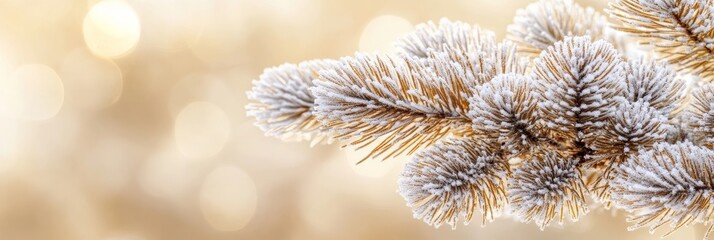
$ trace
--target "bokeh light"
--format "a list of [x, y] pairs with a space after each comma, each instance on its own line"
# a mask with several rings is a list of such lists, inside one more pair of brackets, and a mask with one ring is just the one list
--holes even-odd
[[376, 51], [381, 52], [392, 52], [394, 49], [394, 42], [408, 33], [415, 27], [407, 20], [401, 17], [390, 15], [382, 15], [384, 16], [379, 16], [373, 19], [363, 28], [359, 43], [359, 51], [372, 52]]
[[247, 225], [255, 213], [257, 202], [257, 194], [255, 185], [251, 177], [238, 167], [230, 165], [224, 165], [216, 168], [207, 175], [204, 181], [199, 194], [198, 199], [199, 206], [207, 222], [215, 229], [221, 231], [235, 231], [241, 229]]
[[187, 42], [195, 41], [202, 33], [207, 21], [213, 18], [208, 10], [212, 8], [214, 2], [201, 0], [141, 0], [141, 1], [131, 1], [141, 19], [141, 29], [150, 29], [150, 31], [142, 31], [141, 36], [141, 44], [149, 51], [161, 53], [170, 53], [185, 50]]
[[214, 67], [219, 67], [228, 66], [239, 63], [243, 61], [243, 56], [238, 50], [241, 45], [245, 44], [249, 36], [246, 31], [249, 26], [245, 24], [251, 13], [245, 8], [246, 3], [239, 1], [214, 1], [216, 2], [204, 3], [204, 8], [199, 8], [195, 13], [200, 24], [194, 25], [200, 29], [200, 34], [193, 38], [187, 38], [187, 44], [194, 55], [205, 64]]
[[95, 54], [99, 56], [111, 58], [119, 57], [125, 55], [135, 47], [140, 37], [141, 28], [139, 19], [133, 8], [127, 3], [121, 0], [104, 0], [93, 5], [85, 17], [83, 23], [83, 28], [84, 38], [88, 48]]
[[38, 64], [29, 64], [21, 66], [15, 70], [4, 84], [2, 97], [3, 103], [0, 105], [6, 107], [11, 115], [17, 118], [27, 120], [44, 120], [54, 117], [60, 110], [64, 101], [64, 89], [62, 81], [55, 71], [46, 65]]
[[100, 109], [108, 106], [114, 103], [120, 98], [123, 87], [122, 74], [118, 66], [109, 60], [98, 58], [90, 53], [86, 48], [78, 48], [69, 53], [63, 60], [59, 73], [64, 83], [66, 94], [66, 104], [87, 109]]
[[209, 102], [194, 102], [185, 107], [176, 118], [174, 126], [174, 131], [177, 147], [184, 156], [191, 158], [205, 158], [213, 156], [222, 150], [230, 135], [231, 129], [231, 125], [227, 115], [221, 108]]

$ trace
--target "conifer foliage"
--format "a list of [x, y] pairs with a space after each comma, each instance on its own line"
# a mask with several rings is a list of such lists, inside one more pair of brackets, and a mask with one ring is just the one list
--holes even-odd
[[[361, 53], [333, 60], [316, 60], [265, 69], [249, 93], [248, 115], [255, 117], [256, 123], [267, 135], [288, 139], [336, 140], [347, 146], [371, 149], [363, 161], [386, 160], [399, 155], [413, 156], [401, 173], [398, 190], [416, 217], [433, 226], [466, 224], [479, 214], [483, 224], [505, 214], [545, 228], [555, 222], [562, 224], [583, 218], [590, 209], [604, 204], [631, 213], [632, 229], [670, 224], [673, 231], [691, 224], [713, 225], [714, 179], [714, 84], [685, 84], [684, 77], [711, 81], [714, 76], [714, 2], [707, 0], [614, 0], [606, 11], [614, 22], [591, 8], [584, 8], [568, 0], [540, 0], [518, 11], [505, 40], [498, 41], [494, 33], [471, 24], [445, 19], [418, 25], [415, 31], [396, 41], [396, 53]], [[622, 44], [628, 41], [642, 44]]]

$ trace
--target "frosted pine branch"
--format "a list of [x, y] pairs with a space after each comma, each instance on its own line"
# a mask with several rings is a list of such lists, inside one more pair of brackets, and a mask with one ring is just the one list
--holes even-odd
[[643, 58], [630, 60], [626, 66], [626, 79], [627, 85], [624, 93], [626, 98], [631, 102], [644, 101], [664, 114], [668, 116], [677, 109], [683, 100], [684, 82], [676, 78], [676, 74], [672, 68], [664, 62], [658, 62], [654, 60], [647, 60]]
[[591, 166], [599, 166], [605, 169], [598, 173], [594, 182], [594, 189], [601, 199], [607, 201], [609, 194], [609, 184], [611, 171], [616, 168], [623, 162], [630, 157], [635, 156], [640, 152], [650, 148], [656, 143], [661, 142], [665, 139], [667, 130], [667, 117], [660, 111], [652, 107], [642, 99], [637, 102], [632, 102], [622, 99], [612, 112], [608, 123], [600, 134], [600, 137], [591, 145], [594, 151], [592, 158], [588, 159], [585, 164]]
[[[712, 28], [714, 0], [614, 0], [608, 12], [620, 22], [614, 35], [604, 17], [591, 8], [584, 8], [568, 0], [541, 0], [518, 12], [508, 31], [508, 40], [498, 42], [494, 33], [471, 24], [445, 19], [418, 25], [415, 31], [397, 42], [397, 55], [359, 54], [337, 60], [310, 61], [296, 65], [288, 64], [266, 70], [249, 93], [248, 115], [256, 117], [256, 124], [269, 135], [285, 138], [296, 136], [338, 139], [351, 146], [370, 149], [369, 157], [388, 158], [399, 155], [415, 155], [402, 171], [399, 190], [416, 217], [431, 225], [468, 223], [480, 211], [484, 222], [494, 220], [507, 205], [521, 221], [537, 223], [541, 228], [566, 219], [579, 220], [588, 210], [586, 195], [595, 194], [601, 203], [630, 211], [636, 228], [671, 224], [673, 231], [696, 222], [712, 226], [714, 147], [714, 85], [684, 84], [685, 74], [694, 73], [707, 80], [714, 78], [714, 32]], [[624, 32], [654, 47], [652, 54], [625, 47], [618, 35]]]
[[496, 77], [491, 81], [475, 88], [473, 92], [473, 97], [469, 100], [471, 109], [469, 115], [473, 122], [473, 129], [488, 141], [497, 143], [509, 153], [516, 156], [528, 153], [540, 144], [536, 124], [538, 120], [537, 111], [537, 99], [534, 92], [535, 88], [533, 80], [529, 76], [514, 74], [504, 74]]
[[617, 0], [610, 4], [608, 11], [611, 16], [623, 22], [617, 29], [643, 39], [643, 43], [655, 46], [659, 54], [670, 62], [678, 65], [685, 70], [699, 75], [704, 78], [710, 78], [714, 76], [714, 23], [714, 2], [710, 0]]
[[472, 26], [467, 23], [449, 20], [445, 18], [440, 20], [438, 25], [431, 21], [426, 23], [417, 25], [416, 30], [398, 41], [396, 45], [399, 53], [406, 57], [428, 58], [432, 52], [445, 52], [447, 48], [454, 49], [466, 53], [470, 52], [474, 53], [491, 51], [496, 48], [497, 43], [495, 33], [491, 31], [483, 30], [477, 26]]
[[532, 54], [537, 55], [544, 50], [569, 36], [589, 36], [596, 40], [604, 38], [606, 29], [608, 24], [604, 16], [603, 16], [591, 8], [584, 8], [570, 0], [540, 0], [540, 1], [530, 4], [524, 9], [518, 10], [514, 19], [514, 23], [508, 26], [508, 38], [513, 40], [521, 46], [520, 50]]
[[686, 125], [691, 131], [692, 137], [695, 142], [709, 148], [714, 148], [714, 84], [707, 84], [695, 90], [692, 94], [692, 100], [683, 118]]
[[499, 74], [506, 73], [524, 73], [529, 61], [517, 53], [517, 46], [509, 41], [497, 42], [493, 32], [461, 22], [442, 19], [438, 26], [431, 22], [418, 25], [413, 33], [409, 34], [400, 40], [397, 45], [400, 56], [405, 59], [417, 58], [431, 63], [434, 67], [435, 73], [443, 77], [460, 77], [467, 81], [473, 79], [478, 84], [486, 83]]
[[312, 113], [314, 105], [314, 98], [309, 88], [313, 86], [312, 81], [318, 77], [318, 71], [324, 69], [333, 64], [332, 60], [315, 60], [301, 63], [298, 65], [288, 64], [266, 69], [259, 79], [253, 82], [254, 87], [246, 94], [252, 102], [246, 106], [248, 116], [256, 117], [256, 124], [268, 135], [283, 138], [289, 138], [297, 134], [297, 139], [306, 138], [317, 138], [324, 137], [327, 133], [320, 129], [320, 124]]
[[673, 229], [664, 236], [682, 227], [697, 223], [702, 223], [710, 226], [707, 231], [707, 235], [711, 230], [714, 208], [712, 202], [714, 195], [714, 151], [695, 146], [689, 142], [674, 144], [656, 144], [653, 149], [643, 153], [636, 157], [629, 158], [615, 173], [611, 183], [612, 191], [612, 198], [619, 207], [633, 213], [633, 217], [629, 220], [636, 223], [630, 229], [648, 227], [653, 230], [665, 224], [669, 224]]
[[582, 181], [577, 159], [570, 159], [556, 152], [546, 151], [536, 155], [531, 159], [515, 169], [509, 181], [508, 195], [513, 213], [524, 222], [534, 221], [542, 229], [549, 225], [555, 219], [561, 224], [568, 215], [574, 222], [581, 216], [588, 212], [585, 197], [587, 190], [583, 181]]
[[533, 70], [531, 74], [538, 83], [537, 87], [541, 97], [539, 101], [539, 112], [544, 128], [548, 130], [551, 136], [567, 144], [574, 145], [581, 141], [587, 143], [593, 141], [595, 137], [594, 132], [605, 125], [609, 108], [614, 105], [613, 98], [621, 94], [624, 90], [623, 78], [624, 72], [622, 67], [623, 63], [615, 49], [608, 43], [601, 40], [594, 42], [588, 37], [567, 37], [562, 41], [557, 43], [541, 53], [539, 57], [534, 60]]
[[482, 213], [482, 224], [498, 215], [507, 202], [505, 193], [506, 183], [506, 177], [509, 173], [508, 162], [488, 146], [475, 138], [461, 138], [459, 139], [449, 139], [425, 149], [417, 154], [404, 168], [399, 181], [399, 191], [413, 210], [415, 218], [423, 219], [426, 223], [438, 227], [445, 222], [455, 228], [460, 219], [467, 225], [478, 210]]
[[522, 73], [526, 67], [516, 53], [514, 46], [505, 43], [497, 45], [495, 49], [484, 49], [484, 53], [466, 54], [455, 49], [448, 48], [443, 52], [430, 52], [430, 59], [410, 58], [405, 59], [394, 56], [359, 54], [353, 58], [344, 58], [331, 69], [321, 72], [321, 80], [316, 81], [312, 92], [316, 97], [315, 113], [328, 129], [337, 129], [336, 137], [349, 141], [360, 148], [375, 143], [376, 146], [368, 157], [383, 156], [387, 158], [404, 153], [411, 154], [422, 147], [430, 145], [450, 134], [461, 136], [473, 134], [467, 114], [469, 107], [468, 96], [473, 88], [499, 74], [513, 71]]
[[422, 147], [429, 145], [451, 134], [468, 135], [471, 130], [466, 115], [468, 103], [462, 96], [474, 83], [464, 79], [448, 79], [437, 76], [423, 61], [402, 59], [384, 55], [373, 55], [359, 54], [353, 58], [344, 58], [331, 69], [321, 72], [321, 80], [316, 80], [312, 91], [316, 98], [315, 113], [328, 129], [335, 129], [337, 138], [349, 141], [354, 145], [363, 146], [379, 141], [370, 156], [379, 156], [386, 153], [386, 158], [405, 152], [410, 154]]

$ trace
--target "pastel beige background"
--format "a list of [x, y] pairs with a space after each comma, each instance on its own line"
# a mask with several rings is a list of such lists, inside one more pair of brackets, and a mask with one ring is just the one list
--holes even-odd
[[[339, 149], [339, 145], [309, 147], [308, 142], [288, 143], [264, 136], [245, 114], [246, 92], [264, 67], [317, 58], [336, 58], [360, 51], [391, 51], [391, 42], [412, 29], [414, 24], [443, 17], [478, 24], [502, 37], [516, 10], [526, 6], [530, 0], [349, 0], [125, 0], [0, 0], [0, 240], [96, 240], [345, 239], [657, 239], [664, 231], [650, 236], [645, 229], [629, 233], [623, 214], [595, 207], [582, 221], [540, 231], [535, 224], [522, 224], [505, 216], [482, 229], [477, 222], [453, 231], [447, 228], [434, 229], [413, 218], [396, 190], [396, 181], [404, 159], [354, 164], [365, 153]], [[686, 227], [668, 239], [698, 239], [702, 229]], [[578, 1], [584, 5], [603, 10], [605, 1]]]

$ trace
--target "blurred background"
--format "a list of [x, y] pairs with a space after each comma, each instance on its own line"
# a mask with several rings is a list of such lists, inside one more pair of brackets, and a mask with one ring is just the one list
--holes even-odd
[[[477, 222], [453, 231], [447, 227], [435, 229], [412, 217], [411, 211], [396, 191], [397, 177], [405, 158], [385, 162], [371, 161], [355, 166], [365, 152], [340, 151], [338, 145], [310, 147], [307, 142], [289, 143], [264, 136], [246, 115], [244, 108], [251, 83], [266, 67], [316, 58], [336, 58], [360, 51], [391, 51], [393, 41], [413, 29], [414, 24], [443, 17], [474, 23], [495, 31], [500, 39], [518, 8], [525, 7], [531, 0], [492, 1], [488, 0], [353, 0], [347, 1], [303, 0], [0, 0], [0, 240], [20, 240], [289, 239], [651, 239], [663, 234], [649, 235], [646, 230], [628, 232], [624, 214], [595, 207], [582, 221], [540, 231], [535, 224], [522, 224], [505, 216], [482, 229]], [[679, 231], [669, 239], [698, 239], [701, 229], [687, 228]], [[583, 5], [604, 9], [606, 1], [579, 1]]]

